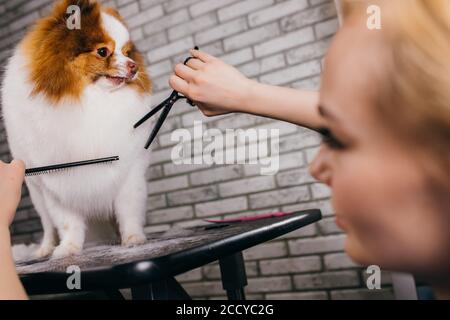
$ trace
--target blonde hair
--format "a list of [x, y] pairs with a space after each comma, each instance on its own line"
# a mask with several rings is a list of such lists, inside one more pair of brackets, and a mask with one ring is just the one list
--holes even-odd
[[[382, 91], [377, 99], [377, 108], [383, 116], [395, 130], [414, 143], [423, 145], [433, 152], [433, 158], [437, 159], [440, 166], [450, 173], [450, 0], [401, 0], [375, 1], [371, 0], [370, 4], [377, 3], [381, 6], [383, 39], [387, 42], [391, 67], [382, 86]], [[362, 1], [347, 1], [343, 3], [342, 9], [345, 19], [358, 12], [367, 18], [366, 9], [370, 2]]]

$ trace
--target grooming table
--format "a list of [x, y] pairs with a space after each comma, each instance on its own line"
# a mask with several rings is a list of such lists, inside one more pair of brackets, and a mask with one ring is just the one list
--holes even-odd
[[[321, 210], [307, 210], [286, 215], [272, 216], [241, 221], [215, 222], [202, 226], [185, 229], [175, 229], [165, 232], [149, 234], [147, 244], [129, 248], [118, 245], [101, 245], [85, 249], [82, 255], [60, 259], [37, 260], [17, 263], [17, 269], [26, 290], [30, 295], [38, 295], [87, 292], [104, 292], [110, 299], [123, 299], [119, 289], [131, 288], [132, 298], [140, 300], [187, 300], [191, 298], [174, 277], [218, 260], [220, 265], [223, 287], [231, 301], [245, 299], [244, 288], [247, 284], [247, 279], [242, 251], [268, 241], [313, 223], [321, 219]], [[66, 273], [67, 267], [77, 265], [81, 270], [81, 290], [69, 290], [66, 283], [71, 274]]]

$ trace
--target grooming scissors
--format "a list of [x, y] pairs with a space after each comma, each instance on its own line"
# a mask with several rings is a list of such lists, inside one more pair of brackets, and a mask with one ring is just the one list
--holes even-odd
[[[134, 125], [134, 129], [136, 129], [148, 120], [157, 113], [162, 110], [161, 114], [156, 124], [153, 129], [145, 146], [145, 149], [148, 149], [156, 137], [163, 124], [171, 110], [173, 106], [177, 101], [182, 99], [186, 99], [191, 106], [195, 106], [195, 104], [185, 96], [174, 90], [169, 97], [160, 104], [154, 108], [140, 120]], [[186, 65], [190, 59], [194, 59], [194, 57], [189, 57], [184, 61], [184, 65]], [[195, 46], [195, 50], [199, 50], [199, 48]]]

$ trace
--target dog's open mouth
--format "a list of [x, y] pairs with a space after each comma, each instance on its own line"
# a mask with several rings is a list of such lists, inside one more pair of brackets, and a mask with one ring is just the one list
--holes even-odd
[[125, 77], [108, 76], [106, 76], [106, 80], [107, 79], [113, 83], [114, 85], [118, 86], [124, 83], [129, 79]]

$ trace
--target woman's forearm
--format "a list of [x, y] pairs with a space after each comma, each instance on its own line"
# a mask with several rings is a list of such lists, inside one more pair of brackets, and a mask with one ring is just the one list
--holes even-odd
[[8, 228], [0, 229], [0, 300], [24, 300], [28, 298], [23, 287], [17, 275], [12, 255], [11, 247], [11, 243], [10, 236]]
[[215, 116], [235, 112], [248, 113], [280, 120], [311, 128], [321, 128], [321, 118], [318, 112], [318, 104], [319, 96], [317, 92], [304, 91], [273, 86], [259, 83], [246, 77], [237, 69], [219, 59], [199, 50], [191, 50], [191, 55], [195, 58], [189, 60], [186, 65], [178, 64], [175, 68], [175, 74], [171, 76], [169, 83], [173, 89], [181, 93], [196, 103], [199, 109], [207, 116]]
[[248, 91], [243, 100], [243, 112], [249, 113], [279, 120], [285, 121], [309, 128], [320, 128], [322, 125], [322, 121], [318, 111], [319, 93], [312, 91], [303, 91], [295, 89], [273, 86], [252, 81]]

